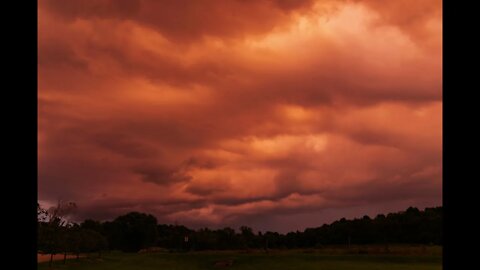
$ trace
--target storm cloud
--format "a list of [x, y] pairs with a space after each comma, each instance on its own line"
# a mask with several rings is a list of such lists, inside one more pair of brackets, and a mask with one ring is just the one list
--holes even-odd
[[49, 0], [39, 2], [38, 18], [38, 130], [39, 200], [52, 203], [59, 199], [75, 201], [78, 206], [78, 219], [91, 217], [106, 220], [129, 211], [144, 211], [154, 214], [161, 222], [214, 227], [249, 225], [259, 229], [286, 231], [321, 225], [334, 219], [397, 210], [410, 206], [424, 207], [440, 205], [442, 193], [442, 36], [441, 1], [379, 1], [375, 0], [315, 1], [252, 1], [246, 0], [212, 1], [161, 1], [135, 0], [69, 1]]

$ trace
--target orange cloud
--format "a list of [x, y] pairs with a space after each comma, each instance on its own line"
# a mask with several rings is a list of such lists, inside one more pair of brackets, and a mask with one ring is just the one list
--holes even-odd
[[412, 205], [420, 207], [441, 204], [442, 159], [441, 6], [440, 1], [424, 1], [418, 5], [406, 0], [390, 2], [369, 0], [335, 1], [143, 1], [49, 1], [39, 3], [38, 67], [39, 101], [39, 199], [47, 202], [62, 198], [78, 201], [80, 218], [90, 217], [105, 219], [133, 210], [152, 212], [162, 222], [178, 221], [194, 226], [252, 225], [260, 229], [290, 230], [319, 225], [336, 218], [380, 211], [393, 211]]

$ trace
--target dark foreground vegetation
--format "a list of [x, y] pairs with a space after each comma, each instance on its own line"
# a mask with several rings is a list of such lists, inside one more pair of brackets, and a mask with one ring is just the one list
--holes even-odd
[[67, 212], [76, 207], [74, 203], [60, 204], [48, 210], [38, 208], [38, 246], [39, 252], [49, 254], [67, 254], [96, 253], [101, 256], [103, 251], [112, 250], [119, 250], [125, 252], [136, 252], [156, 248], [171, 251], [230, 250], [249, 250], [258, 249], [266, 251], [270, 250], [315, 248], [319, 249], [329, 246], [341, 246], [347, 248], [356, 245], [380, 245], [387, 253], [393, 244], [442, 245], [442, 207], [427, 208], [422, 211], [416, 208], [410, 207], [406, 211], [384, 215], [378, 215], [373, 219], [367, 216], [359, 219], [347, 220], [343, 218], [330, 224], [315, 228], [308, 228], [303, 231], [290, 232], [286, 234], [268, 231], [255, 233], [251, 228], [242, 225], [238, 231], [228, 227], [221, 229], [213, 230], [206, 228], [195, 230], [179, 225], [158, 224], [155, 217], [148, 214], [133, 212], [118, 217], [112, 221], [103, 222], [92, 220], [86, 220], [79, 224], [69, 222], [65, 218]]

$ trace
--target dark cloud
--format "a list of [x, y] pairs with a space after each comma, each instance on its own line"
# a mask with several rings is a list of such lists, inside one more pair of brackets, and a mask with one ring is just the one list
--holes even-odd
[[77, 56], [75, 52], [69, 46], [63, 45], [53, 43], [48, 46], [40, 46], [38, 53], [38, 64], [40, 67], [63, 68], [70, 68], [84, 70], [88, 69], [88, 62], [84, 60]]
[[96, 134], [92, 140], [93, 142], [97, 142], [99, 146], [130, 158], [153, 158], [158, 155], [157, 149], [153, 146], [146, 143], [142, 141], [135, 141], [135, 139], [123, 134], [118, 133], [112, 134], [107, 133], [105, 134]]
[[82, 0], [69, 3], [70, 2], [55, 0], [46, 0], [42, 2], [42, 6], [52, 10], [55, 14], [60, 16], [65, 19], [71, 20], [80, 17], [96, 17], [100, 18], [105, 17], [117, 17], [120, 19], [127, 19], [132, 17], [140, 11], [141, 0], [113, 0], [85, 1]]
[[190, 181], [193, 178], [185, 172], [183, 168], [166, 168], [161, 165], [151, 166], [153, 165], [141, 165], [133, 169], [134, 172], [140, 175], [143, 181], [157, 184], [162, 185], [180, 182]]
[[[197, 184], [198, 183], [194, 183], [189, 185], [188, 185], [185, 190], [190, 193], [193, 194], [202, 196], [206, 196], [225, 191], [228, 191], [228, 186], [221, 186], [217, 184], [210, 185], [206, 185], [201, 183]], [[219, 201], [215, 201], [215, 203], [219, 203]]]
[[261, 1], [235, 0], [227, 1], [217, 0], [199, 1], [177, 0], [126, 0], [118, 1], [104, 0], [92, 2], [88, 1], [78, 1], [71, 3], [55, 0], [44, 1], [43, 7], [61, 18], [70, 21], [77, 18], [86, 19], [100, 19], [133, 20], [152, 28], [170, 38], [180, 40], [190, 40], [208, 36], [232, 37], [255, 33], [262, 33], [271, 30], [286, 19], [290, 12], [305, 9], [314, 2], [309, 0], [293, 1], [278, 0], [274, 1]]
[[204, 159], [197, 157], [190, 157], [190, 158], [184, 161], [184, 166], [187, 168], [193, 168], [208, 169], [212, 169], [216, 168], [219, 164], [215, 161], [211, 159]]

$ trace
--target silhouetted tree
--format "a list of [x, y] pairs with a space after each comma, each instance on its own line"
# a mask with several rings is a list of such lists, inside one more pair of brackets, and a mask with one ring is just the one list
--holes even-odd
[[[427, 208], [423, 211], [412, 207], [403, 212], [391, 213], [387, 215], [380, 214], [373, 219], [367, 216], [348, 220], [343, 218], [332, 223], [313, 228], [307, 228], [302, 232], [298, 231], [285, 234], [271, 231], [254, 233], [252, 228], [245, 226], [241, 226], [238, 232], [228, 227], [221, 229], [213, 230], [206, 228], [195, 230], [179, 225], [157, 224], [156, 219], [151, 215], [135, 212], [120, 216], [113, 221], [101, 222], [93, 220], [86, 220], [80, 224], [74, 224], [67, 221], [64, 214], [70, 212], [57, 208], [63, 208], [58, 206], [52, 211], [45, 211], [38, 206], [38, 247], [41, 252], [51, 254], [51, 260], [54, 254], [71, 252], [76, 254], [94, 252], [98, 252], [100, 257], [102, 251], [108, 249], [117, 249], [129, 252], [135, 252], [141, 249], [156, 245], [173, 251], [259, 248], [270, 249], [295, 248], [318, 248], [328, 245], [371, 244], [384, 244], [387, 251], [389, 244], [398, 243], [421, 244], [442, 244], [442, 207]], [[185, 242], [185, 236], [190, 240]]]
[[251, 228], [247, 226], [241, 226], [240, 229], [242, 239], [242, 243], [243, 243], [245, 248], [250, 248], [254, 246], [254, 240], [255, 236], [253, 232], [252, 228]]
[[154, 216], [142, 213], [132, 212], [116, 218], [113, 222], [106, 224], [105, 229], [110, 248], [117, 249], [127, 252], [136, 252], [141, 249], [155, 245], [157, 238], [157, 221]]
[[64, 202], [59, 200], [56, 206], [52, 206], [48, 210], [42, 209], [38, 203], [37, 204], [38, 245], [40, 250], [50, 255], [50, 260], [49, 264], [51, 265], [53, 261], [53, 256], [58, 253], [64, 253], [64, 262], [66, 259], [66, 255], [68, 248], [68, 243], [66, 239], [67, 238], [68, 228], [71, 224], [67, 218], [71, 214], [78, 208], [74, 202]]

